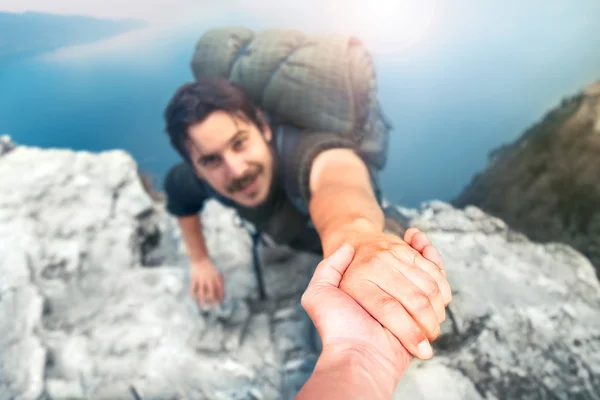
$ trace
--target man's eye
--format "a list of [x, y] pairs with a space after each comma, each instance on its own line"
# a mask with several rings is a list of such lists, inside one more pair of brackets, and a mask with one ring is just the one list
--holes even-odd
[[234, 150], [239, 150], [243, 149], [246, 141], [246, 139], [238, 139], [240, 140], [236, 140], [233, 145]]
[[207, 157], [202, 160], [202, 165], [209, 168], [218, 166], [219, 161], [220, 161], [218, 157]]

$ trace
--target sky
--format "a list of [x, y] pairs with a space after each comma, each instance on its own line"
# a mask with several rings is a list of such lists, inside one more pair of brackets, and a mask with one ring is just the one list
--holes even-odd
[[[217, 2], [182, 0], [105, 0], [101, 1], [39, 0], [0, 0], [0, 11], [18, 12], [29, 11], [83, 15], [102, 18], [131, 18], [148, 22], [147, 27], [93, 43], [62, 48], [42, 57], [56, 62], [47, 64], [69, 78], [69, 89], [58, 89], [65, 101], [56, 103], [53, 122], [45, 125], [38, 121], [30, 127], [20, 120], [8, 125], [8, 131], [26, 133], [56, 126], [59, 133], [78, 140], [78, 131], [67, 122], [74, 118], [78, 121], [91, 110], [74, 107], [100, 97], [95, 91], [101, 92], [105, 99], [121, 99], [86, 117], [98, 122], [98, 115], [115, 122], [108, 129], [119, 128], [120, 124], [133, 124], [135, 130], [149, 131], [158, 138], [156, 147], [131, 150], [142, 159], [163, 145], [160, 116], [165, 103], [175, 86], [190, 78], [189, 61], [194, 42], [205, 28], [238, 24], [251, 29], [293, 28], [306, 32], [351, 33], [360, 38], [373, 55], [378, 76], [379, 97], [384, 111], [394, 124], [390, 149], [390, 163], [382, 175], [382, 184], [400, 194], [394, 198], [412, 205], [424, 199], [439, 198], [446, 200], [460, 191], [476, 172], [485, 168], [489, 151], [514, 140], [565, 97], [573, 95], [600, 75], [600, 1], [596, 0], [503, 0], [323, 0], [317, 5], [318, 0], [224, 0]], [[142, 126], [126, 117], [124, 110], [140, 100], [138, 92], [151, 104], [139, 104], [136, 117], [151, 115], [151, 121]], [[24, 91], [7, 96], [4, 107], [18, 112], [20, 105], [13, 106], [16, 98], [25, 104], [36, 90], [33, 86]], [[115, 85], [114, 91], [97, 84], [100, 76]], [[45, 71], [38, 77], [41, 85], [59, 84], [44, 81]], [[112, 137], [113, 145], [126, 145]], [[22, 76], [23, 82], [32, 81], [28, 76]], [[399, 175], [398, 168], [410, 172]], [[47, 90], [50, 97], [57, 94]]]
[[259, 19], [262, 26], [266, 25], [292, 27], [300, 21], [303, 31], [310, 31], [312, 22], [312, 29], [322, 31], [325, 26], [329, 33], [356, 34], [372, 49], [382, 51], [387, 48], [393, 47], [395, 51], [408, 46], [423, 38], [435, 25], [437, 0], [353, 0], [289, 0], [282, 2], [275, 0], [227, 0], [222, 2], [185, 0], [87, 0], [83, 1], [69, 0], [3, 0], [0, 4], [0, 11], [17, 12], [33, 11], [69, 15], [83, 15], [109, 19], [130, 18], [146, 21], [152, 26], [149, 30], [191, 24], [200, 19], [231, 20], [236, 18], [236, 14], [242, 17]]

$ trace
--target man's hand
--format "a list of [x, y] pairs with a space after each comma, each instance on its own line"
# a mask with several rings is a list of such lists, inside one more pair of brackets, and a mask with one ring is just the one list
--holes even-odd
[[191, 272], [190, 293], [193, 298], [196, 299], [201, 306], [208, 305], [213, 305], [222, 303], [224, 296], [224, 283], [222, 275], [212, 263], [209, 259], [202, 261], [191, 262]]
[[411, 356], [396, 337], [376, 320], [351, 297], [339, 288], [339, 284], [348, 266], [353, 260], [355, 254], [352, 245], [345, 244], [319, 264], [301, 300], [302, 305], [313, 322], [321, 338], [323, 348], [313, 374], [296, 399], [390, 399], [400, 377], [410, 363]]
[[445, 320], [445, 307], [451, 302], [451, 291], [447, 281], [445, 268], [439, 252], [431, 243], [426, 235], [414, 228], [406, 231], [404, 240], [394, 235], [377, 232], [363, 233], [353, 238], [352, 242], [356, 250], [353, 260], [344, 275], [339, 287], [357, 302], [360, 306], [393, 334], [411, 354], [422, 359], [429, 359], [432, 355], [431, 342], [439, 336], [441, 322]]

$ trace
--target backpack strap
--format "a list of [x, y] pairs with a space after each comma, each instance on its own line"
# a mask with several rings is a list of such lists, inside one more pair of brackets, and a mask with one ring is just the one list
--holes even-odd
[[290, 172], [290, 167], [285, 160], [290, 160], [293, 155], [293, 151], [303, 130], [291, 125], [279, 125], [277, 129], [276, 140], [276, 145], [281, 163], [280, 168], [280, 172], [285, 191], [292, 205], [298, 209], [304, 215], [309, 216], [309, 210], [308, 205], [302, 196], [297, 178], [291, 170]]

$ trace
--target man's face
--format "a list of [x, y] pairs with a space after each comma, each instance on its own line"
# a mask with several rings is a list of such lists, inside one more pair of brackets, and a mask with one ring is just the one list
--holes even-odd
[[191, 159], [197, 174], [220, 194], [246, 207], [256, 207], [265, 200], [269, 192], [273, 170], [273, 156], [267, 142], [271, 140], [272, 134], [266, 123], [262, 133], [257, 126], [241, 117], [221, 111], [214, 111], [205, 120], [189, 127], [189, 147]]

